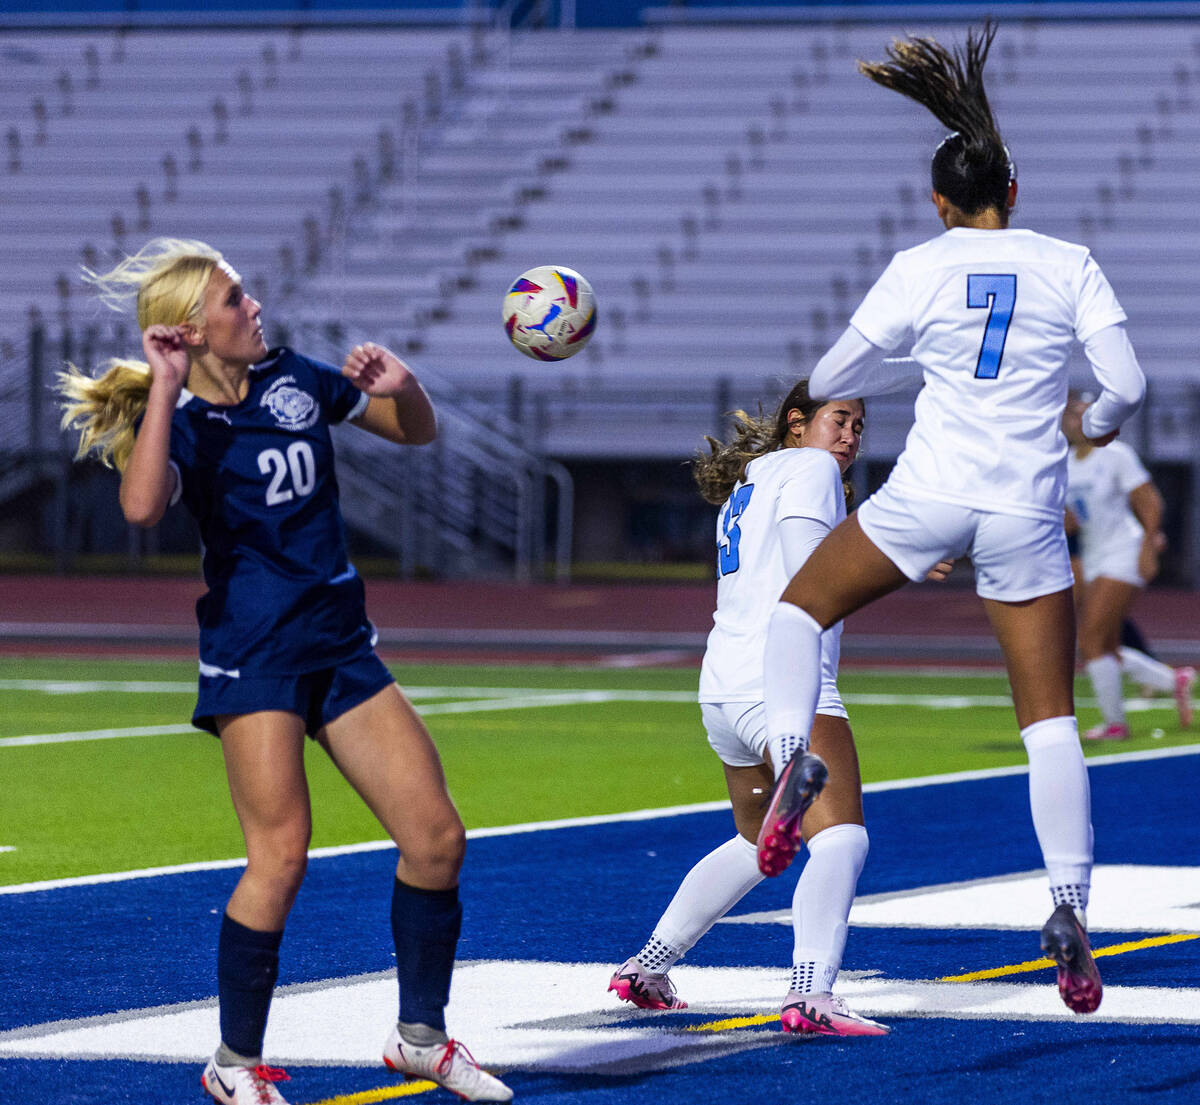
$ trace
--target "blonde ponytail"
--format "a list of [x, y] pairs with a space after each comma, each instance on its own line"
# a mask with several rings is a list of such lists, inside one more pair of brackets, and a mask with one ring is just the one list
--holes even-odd
[[[95, 288], [101, 303], [121, 312], [134, 305], [140, 330], [156, 324], [175, 326], [200, 317], [203, 296], [213, 269], [224, 262], [221, 253], [201, 241], [158, 237], [104, 275], [84, 269], [84, 279]], [[77, 459], [94, 453], [102, 463], [123, 470], [132, 452], [138, 421], [146, 407], [151, 381], [148, 363], [132, 359], [109, 360], [102, 374], [94, 378], [70, 363], [59, 375], [57, 389], [63, 399], [62, 427], [80, 431]]]
[[151, 380], [148, 363], [132, 360], [111, 360], [100, 377], [92, 377], [69, 363], [65, 372], [59, 372], [57, 390], [63, 398], [62, 428], [79, 430], [80, 435], [76, 453], [77, 460], [94, 453], [104, 465], [123, 471], [133, 448], [137, 422], [146, 408]]

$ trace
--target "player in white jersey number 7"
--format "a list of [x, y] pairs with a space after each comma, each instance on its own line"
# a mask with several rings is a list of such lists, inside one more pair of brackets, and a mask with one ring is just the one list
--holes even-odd
[[925, 105], [950, 131], [931, 161], [932, 201], [946, 233], [895, 256], [809, 379], [814, 397], [882, 393], [890, 382], [878, 369], [883, 355], [907, 342], [924, 378], [907, 444], [886, 484], [827, 537], [791, 580], [771, 617], [765, 656], [764, 687], [770, 745], [779, 765], [807, 745], [820, 683], [821, 635], [846, 616], [911, 580], [920, 580], [939, 559], [971, 557], [977, 587], [1006, 661], [1016, 718], [1028, 754], [1031, 810], [1055, 908], [1042, 930], [1042, 947], [1057, 963], [1060, 996], [1074, 1012], [1096, 1010], [1103, 992], [1085, 930], [1093, 854], [1089, 785], [1074, 714], [1073, 685], [1075, 637], [1072, 579], [1063, 524], [1068, 446], [1059, 426], [1068, 391], [1068, 354], [1075, 340], [1081, 341], [1102, 391], [1084, 418], [1083, 433], [1096, 446], [1107, 444], [1142, 401], [1146, 384], [1122, 325], [1126, 315], [1088, 249], [1008, 225], [1017, 194], [1016, 172], [992, 116], [982, 74], [996, 29], [990, 23], [968, 34], [965, 49], [950, 51], [928, 37], [896, 40], [883, 63], [859, 63], [862, 74]]

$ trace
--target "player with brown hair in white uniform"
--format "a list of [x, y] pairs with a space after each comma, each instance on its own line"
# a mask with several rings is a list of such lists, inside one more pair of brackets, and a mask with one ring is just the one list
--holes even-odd
[[1164, 506], [1162, 497], [1134, 449], [1119, 441], [1096, 450], [1083, 434], [1082, 420], [1090, 402], [1081, 396], [1070, 397], [1061, 424], [1071, 447], [1068, 457], [1067, 522], [1079, 537], [1080, 553], [1079, 650], [1104, 720], [1083, 734], [1087, 740], [1125, 740], [1130, 736], [1122, 694], [1122, 671], [1152, 689], [1174, 693], [1181, 727], [1189, 728], [1193, 715], [1191, 692], [1196, 676], [1192, 666], [1174, 669], [1140, 651], [1121, 647], [1122, 624], [1139, 592], [1158, 574], [1160, 555], [1167, 543], [1161, 528]]
[[[833, 527], [845, 517], [850, 490], [843, 477], [858, 452], [865, 414], [861, 400], [812, 401], [802, 380], [787, 395], [773, 418], [735, 414], [735, 434], [728, 444], [709, 439], [711, 454], [697, 456], [693, 470], [705, 499], [721, 507], [717, 520], [717, 606], [701, 670], [699, 700], [709, 742], [723, 763], [737, 834], [693, 865], [642, 949], [615, 971], [608, 988], [639, 1008], [684, 1008], [667, 971], [762, 878], [755, 845], [774, 777], [763, 706], [763, 658], [767, 621], [786, 582]], [[835, 780], [803, 817], [802, 831], [810, 853], [793, 896], [794, 951], [791, 984], [780, 1013], [784, 1031], [845, 1036], [885, 1034], [889, 1029], [849, 1010], [832, 992], [846, 940], [848, 915], [868, 847], [855, 745], [836, 683], [841, 629], [838, 624], [822, 640], [820, 694], [813, 730], [812, 766], [822, 773], [827, 760]]]

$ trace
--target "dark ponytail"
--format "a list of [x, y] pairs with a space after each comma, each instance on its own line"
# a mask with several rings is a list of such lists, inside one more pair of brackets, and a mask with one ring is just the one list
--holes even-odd
[[931, 166], [932, 187], [967, 215], [975, 215], [991, 207], [1006, 212], [1009, 186], [1016, 173], [995, 122], [983, 82], [983, 71], [997, 27], [989, 18], [980, 30], [970, 29], [964, 49], [949, 51], [934, 39], [911, 36], [905, 40], [895, 40], [887, 49], [888, 62], [858, 62], [859, 71], [875, 82], [921, 103], [952, 132], [937, 146]]

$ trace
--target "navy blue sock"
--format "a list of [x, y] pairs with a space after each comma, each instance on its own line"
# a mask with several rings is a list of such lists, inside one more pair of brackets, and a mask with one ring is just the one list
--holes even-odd
[[1122, 623], [1120, 635], [1120, 644], [1144, 653], [1156, 659], [1139, 628], [1132, 620], [1127, 618]]
[[261, 1056], [269, 1008], [278, 972], [279, 948], [283, 933], [252, 930], [224, 914], [218, 945], [218, 979], [221, 1040], [230, 1050], [246, 1057]]
[[429, 890], [412, 887], [397, 879], [394, 884], [391, 908], [391, 924], [395, 943], [400, 999], [400, 1021], [427, 1025], [440, 1030], [445, 1030], [444, 1008], [448, 1001], [451, 978], [461, 925], [462, 911], [457, 888], [446, 890]]

